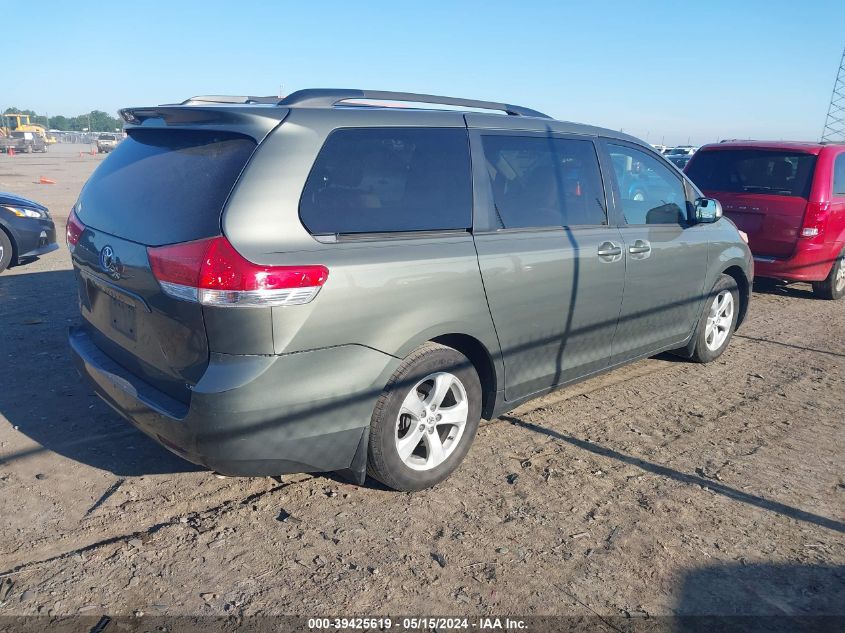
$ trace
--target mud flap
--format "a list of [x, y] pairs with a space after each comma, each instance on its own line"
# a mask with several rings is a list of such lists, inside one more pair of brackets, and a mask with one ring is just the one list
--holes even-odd
[[369, 427], [365, 427], [363, 431], [351, 463], [348, 468], [336, 471], [337, 475], [343, 479], [357, 485], [364, 485], [366, 478], [367, 457], [369, 437]]

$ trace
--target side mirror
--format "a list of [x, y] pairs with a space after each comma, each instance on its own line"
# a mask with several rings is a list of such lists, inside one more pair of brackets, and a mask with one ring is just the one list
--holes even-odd
[[723, 212], [722, 207], [719, 201], [715, 199], [702, 197], [695, 200], [694, 206], [696, 223], [714, 223], [723, 217]]

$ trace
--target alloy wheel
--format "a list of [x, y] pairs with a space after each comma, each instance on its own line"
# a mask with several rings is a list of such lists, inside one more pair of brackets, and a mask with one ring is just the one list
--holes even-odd
[[733, 322], [734, 304], [733, 296], [730, 290], [722, 290], [714, 299], [711, 305], [706, 324], [705, 331], [705, 343], [708, 349], [712, 351], [716, 351], [721, 348], [728, 336]]
[[427, 471], [437, 467], [449, 458], [459, 444], [468, 420], [469, 409], [465, 387], [455, 375], [447, 372], [436, 372], [425, 377], [410, 389], [401, 406], [397, 417], [394, 438], [397, 451], [402, 462], [412, 470]]

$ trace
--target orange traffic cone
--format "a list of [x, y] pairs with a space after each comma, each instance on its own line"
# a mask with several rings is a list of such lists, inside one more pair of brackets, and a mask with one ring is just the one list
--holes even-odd
[[13, 156], [15, 155], [15, 151], [14, 148], [10, 147], [8, 149], [8, 154], [9, 156]]
[[47, 178], [42, 176], [41, 178], [40, 176], [39, 183], [42, 184], [56, 184], [56, 181]]

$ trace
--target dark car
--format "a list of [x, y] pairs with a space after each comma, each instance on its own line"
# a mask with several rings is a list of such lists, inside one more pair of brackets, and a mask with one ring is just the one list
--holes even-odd
[[12, 265], [20, 264], [24, 259], [45, 254], [57, 249], [55, 226], [47, 208], [36, 202], [8, 193], [0, 192], [0, 273]]
[[20, 131], [13, 131], [9, 137], [0, 139], [0, 149], [5, 152], [8, 152], [10, 148], [19, 153], [47, 152], [47, 145], [44, 139], [38, 134], [34, 132]]
[[675, 154], [666, 156], [667, 160], [672, 163], [677, 167], [682, 170], [684, 169], [691, 159], [692, 157], [691, 155], [683, 154]]
[[[90, 177], [70, 215], [67, 230], [82, 322], [68, 331], [74, 362], [101, 398], [154, 439], [185, 458], [228, 475], [276, 475], [295, 472], [341, 471], [362, 483], [366, 471], [392, 488], [411, 491], [436, 484], [455, 470], [469, 450], [481, 417], [492, 419], [531, 398], [619, 365], [669, 350], [704, 363], [724, 352], [748, 305], [753, 258], [736, 227], [679, 172], [644, 143], [619, 132], [559, 121], [520, 106], [427, 95], [355, 90], [304, 90], [283, 98], [194, 97], [180, 105], [123, 109], [128, 135]], [[429, 103], [438, 109], [377, 106], [372, 101]], [[506, 114], [448, 110], [449, 105]]]

